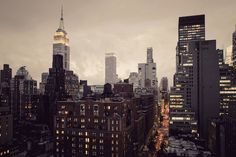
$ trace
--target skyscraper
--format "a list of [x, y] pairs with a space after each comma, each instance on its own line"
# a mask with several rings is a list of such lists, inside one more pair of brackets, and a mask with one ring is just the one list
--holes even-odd
[[153, 51], [152, 47], [148, 48], [147, 49], [147, 63], [139, 63], [138, 66], [139, 83], [139, 87], [144, 88], [148, 88], [152, 87], [153, 88], [157, 88], [158, 84], [157, 83], [156, 68], [156, 64], [157, 63], [153, 62]]
[[116, 83], [118, 79], [116, 71], [116, 57], [114, 53], [106, 53], [105, 56], [106, 54], [105, 59], [105, 83], [115, 84]]
[[195, 113], [195, 116], [198, 122], [198, 132], [201, 138], [208, 139], [209, 132], [208, 131], [208, 126], [210, 123], [211, 119], [216, 118], [219, 114], [219, 65], [218, 67], [219, 61], [218, 53], [216, 50], [216, 40], [207, 40], [205, 41], [194, 41], [189, 44], [189, 50], [193, 55], [193, 79], [192, 104], [192, 108]]
[[233, 66], [236, 67], [236, 27], [235, 30], [232, 36], [232, 58]]
[[59, 54], [63, 56], [63, 67], [65, 70], [69, 70], [70, 68], [70, 55], [69, 38], [67, 37], [67, 33], [64, 28], [64, 24], [63, 11], [63, 6], [61, 9], [61, 15], [59, 28], [57, 30], [54, 35], [53, 51], [53, 55]]
[[[174, 88], [171, 88], [171, 92], [170, 96], [175, 97], [175, 95], [181, 95], [181, 99], [183, 99], [180, 104], [173, 105], [176, 103], [171, 101], [176, 99], [170, 99], [170, 104], [170, 115], [171, 119], [172, 125], [170, 122], [170, 128], [177, 128], [173, 125], [180, 123], [182, 128], [194, 128], [194, 126], [187, 126], [190, 125], [196, 125], [192, 117], [187, 119], [191, 119], [191, 123], [185, 123], [180, 119], [184, 120], [187, 114], [188, 118], [189, 113], [183, 113], [186, 111], [192, 114], [191, 108], [192, 104], [191, 99], [193, 83], [193, 59], [192, 52], [188, 50], [188, 46], [189, 42], [194, 41], [201, 41], [205, 40], [205, 15], [197, 15], [191, 16], [180, 17], [178, 27], [178, 41], [176, 51], [176, 72], [174, 76]], [[191, 131], [195, 133], [195, 128]], [[178, 116], [171, 116], [173, 115], [180, 115]], [[183, 130], [184, 132], [187, 130]]]
[[63, 100], [64, 97], [65, 99], [65, 69], [63, 69], [63, 56], [58, 54], [59, 55], [53, 55], [53, 59], [52, 68], [49, 69], [49, 74], [45, 88], [45, 94], [48, 98], [48, 101], [49, 105], [47, 106], [48, 114], [50, 115], [47, 115], [48, 117], [47, 121], [51, 130], [53, 127], [53, 121], [54, 115], [56, 111], [56, 106], [55, 108], [56, 101]]
[[0, 110], [0, 145], [6, 144], [7, 143], [12, 139], [13, 133], [13, 121], [11, 109], [10, 96], [10, 81], [12, 77], [12, 69], [6, 64], [3, 65], [3, 70], [0, 70]]
[[177, 73], [180, 71], [184, 73], [184, 78], [186, 83], [184, 85], [186, 89], [186, 98], [185, 105], [187, 106], [191, 106], [191, 95], [192, 81], [193, 77], [192, 72], [193, 64], [192, 53], [188, 51], [187, 47], [189, 42], [192, 41], [205, 40], [205, 15], [195, 15], [197, 16], [193, 16], [181, 17], [179, 19], [178, 37], [177, 54]]
[[153, 63], [153, 48], [151, 47], [149, 48], [147, 48], [147, 63]]
[[3, 70], [0, 71], [0, 83], [1, 81], [0, 87], [1, 85], [1, 84], [5, 82], [9, 85], [10, 85], [10, 81], [12, 77], [12, 70], [9, 66], [8, 64], [4, 64], [3, 66]]
[[[25, 120], [25, 109], [27, 109], [29, 104], [32, 108], [31, 103], [31, 99], [33, 95], [37, 94], [37, 81], [35, 80], [33, 80], [25, 66], [21, 66], [17, 71], [15, 76], [11, 81], [11, 101], [13, 108], [13, 116], [14, 122], [13, 120], [14, 125], [14, 129], [16, 129], [17, 126], [21, 120]], [[30, 107], [29, 110], [31, 109]]]
[[191, 66], [192, 60], [192, 54], [187, 50], [187, 46], [189, 41], [204, 40], [205, 40], [205, 15], [196, 15], [194, 16], [189, 16], [181, 17], [179, 18], [178, 33], [177, 55], [177, 68], [178, 66], [182, 66], [186, 67]]

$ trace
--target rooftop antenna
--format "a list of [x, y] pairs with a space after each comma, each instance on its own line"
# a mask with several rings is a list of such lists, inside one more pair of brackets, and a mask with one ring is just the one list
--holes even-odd
[[64, 29], [64, 24], [63, 11], [63, 3], [61, 6], [61, 15], [59, 29], [65, 30]]

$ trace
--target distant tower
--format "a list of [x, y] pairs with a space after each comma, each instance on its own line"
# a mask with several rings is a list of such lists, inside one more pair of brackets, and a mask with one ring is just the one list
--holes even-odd
[[153, 50], [150, 46], [150, 48], [147, 48], [147, 63], [139, 63], [138, 66], [139, 83], [139, 87], [143, 88], [147, 87], [146, 88], [152, 87], [153, 88], [157, 88], [158, 84], [157, 86], [156, 68], [156, 64], [157, 63], [153, 62]]
[[45, 72], [41, 74], [41, 81], [39, 85], [39, 88], [40, 94], [44, 94], [45, 90], [45, 85], [46, 87], [47, 80], [49, 73]]
[[225, 59], [224, 60], [225, 64], [232, 65], [232, 45], [231, 45], [227, 47], [225, 51]]
[[116, 71], [116, 55], [115, 57], [114, 53], [106, 53], [105, 60], [105, 83], [114, 84], [116, 83], [118, 79]]
[[167, 77], [163, 77], [161, 78], [160, 87], [160, 91], [164, 92], [168, 92], [168, 78]]
[[153, 63], [153, 48], [151, 47], [149, 48], [147, 48], [147, 63]]
[[65, 70], [69, 70], [70, 68], [70, 55], [69, 38], [68, 39], [67, 34], [64, 28], [63, 10], [63, 6], [62, 5], [61, 11], [61, 15], [59, 27], [55, 33], [54, 36], [53, 51], [53, 55], [55, 55], [59, 54], [63, 56], [63, 67]]
[[234, 68], [236, 68], [236, 29], [235, 27], [235, 31], [232, 36], [232, 60]]

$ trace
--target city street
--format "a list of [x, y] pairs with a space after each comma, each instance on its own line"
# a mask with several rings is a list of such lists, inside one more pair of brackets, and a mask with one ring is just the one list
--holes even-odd
[[158, 152], [161, 148], [161, 145], [164, 140], [165, 137], [168, 136], [169, 126], [169, 106], [168, 102], [165, 102], [162, 98], [161, 103], [161, 116], [164, 118], [161, 118], [162, 122], [161, 120], [160, 125], [157, 130], [156, 140], [157, 139], [156, 143], [155, 147], [156, 145], [156, 149]]

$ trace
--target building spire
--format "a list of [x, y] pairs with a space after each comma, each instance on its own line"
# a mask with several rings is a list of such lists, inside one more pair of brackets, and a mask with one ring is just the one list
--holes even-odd
[[63, 5], [62, 3], [61, 10], [61, 15], [59, 29], [65, 30], [64, 29], [64, 25], [63, 12]]

